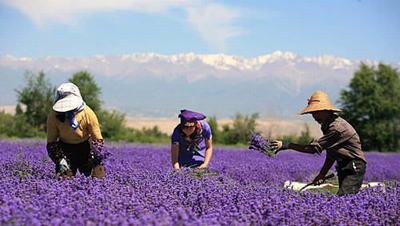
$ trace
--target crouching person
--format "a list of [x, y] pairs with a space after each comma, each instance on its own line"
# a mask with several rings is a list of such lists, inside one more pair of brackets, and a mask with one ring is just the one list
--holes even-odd
[[339, 186], [338, 195], [354, 194], [358, 192], [362, 184], [366, 168], [366, 160], [361, 145], [359, 136], [355, 130], [346, 120], [335, 114], [335, 112], [340, 112], [341, 110], [332, 105], [327, 94], [321, 91], [316, 91], [308, 101], [308, 106], [300, 114], [311, 114], [315, 121], [321, 125], [323, 136], [316, 141], [308, 145], [303, 145], [291, 143], [285, 143], [281, 141], [275, 141], [271, 142], [271, 147], [277, 151], [290, 149], [309, 154], [320, 153], [324, 150], [327, 152], [325, 161], [320, 172], [313, 181], [313, 184], [318, 185], [324, 182], [325, 176], [336, 160], [336, 165], [339, 182]]
[[56, 176], [74, 176], [78, 171], [86, 176], [91, 176], [102, 179], [105, 175], [105, 169], [103, 165], [103, 160], [109, 155], [104, 147], [104, 141], [99, 126], [98, 120], [92, 109], [86, 105], [82, 98], [78, 87], [72, 83], [63, 83], [56, 89], [56, 100], [53, 106], [53, 110], [49, 113], [47, 121], [47, 147], [48, 155], [55, 164]]
[[203, 120], [207, 117], [200, 113], [194, 112], [187, 110], [182, 110], [178, 117], [180, 118], [180, 124], [177, 125], [173, 132], [171, 139], [172, 142], [171, 147], [171, 152], [172, 164], [174, 169], [180, 169], [181, 167], [200, 168], [207, 168], [211, 159], [213, 150], [212, 145], [212, 132], [210, 127], [206, 121]]

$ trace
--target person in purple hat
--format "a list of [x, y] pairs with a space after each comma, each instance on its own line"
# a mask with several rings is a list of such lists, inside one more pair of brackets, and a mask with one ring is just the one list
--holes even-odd
[[210, 127], [205, 120], [206, 116], [200, 113], [187, 110], [182, 110], [178, 117], [179, 117], [181, 122], [175, 128], [171, 137], [171, 154], [172, 164], [174, 169], [180, 169], [181, 167], [202, 168], [207, 168], [211, 159], [213, 150], [212, 145], [212, 132]]

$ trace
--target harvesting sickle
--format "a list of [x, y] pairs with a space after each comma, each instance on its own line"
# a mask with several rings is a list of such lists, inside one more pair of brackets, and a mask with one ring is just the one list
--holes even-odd
[[300, 189], [299, 192], [301, 192], [308, 187], [312, 185], [320, 185], [324, 183], [325, 183], [325, 181], [329, 179], [334, 177], [336, 175], [332, 174], [330, 174], [326, 176], [317, 183], [314, 181], [307, 184]]

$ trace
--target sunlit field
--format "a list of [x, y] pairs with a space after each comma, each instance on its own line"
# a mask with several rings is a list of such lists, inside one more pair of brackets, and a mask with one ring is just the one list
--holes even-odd
[[400, 154], [367, 153], [367, 170], [365, 182], [379, 181], [385, 183], [385, 188], [379, 187], [365, 189], [353, 196], [338, 197], [330, 193], [310, 192], [306, 191], [301, 193], [283, 188], [285, 180], [308, 182], [317, 174], [324, 160], [324, 156], [312, 156], [299, 154], [288, 151], [279, 153], [274, 159], [253, 151], [242, 149], [216, 148], [208, 172], [197, 172], [188, 170], [172, 171], [170, 164], [169, 146], [162, 146], [115, 144], [108, 147], [113, 156], [106, 162], [107, 177], [103, 179], [94, 179], [79, 175], [71, 179], [56, 179], [54, 175], [54, 165], [47, 156], [45, 143], [41, 141], [2, 141], [0, 145], [0, 225], [196, 225], [377, 225], [400, 225]]

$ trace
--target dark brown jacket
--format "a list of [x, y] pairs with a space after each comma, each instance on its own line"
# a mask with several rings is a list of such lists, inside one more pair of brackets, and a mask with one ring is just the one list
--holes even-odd
[[361, 144], [359, 136], [353, 127], [345, 120], [337, 115], [333, 114], [325, 123], [321, 125], [321, 129], [324, 135], [319, 139], [315, 142], [310, 144], [315, 146], [316, 152], [320, 153], [324, 150], [328, 151], [327, 152], [327, 158], [335, 160], [358, 159], [363, 160], [365, 163], [366, 161], [364, 154], [362, 150]]

